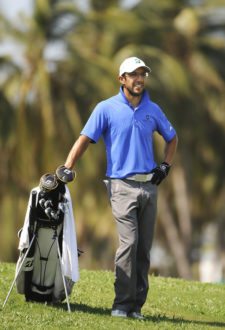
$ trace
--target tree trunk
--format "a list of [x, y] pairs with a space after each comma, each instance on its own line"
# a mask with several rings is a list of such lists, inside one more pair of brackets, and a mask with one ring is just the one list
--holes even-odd
[[191, 269], [186, 253], [185, 245], [179, 235], [178, 229], [175, 224], [172, 213], [167, 200], [164, 193], [161, 190], [159, 198], [159, 205], [158, 209], [159, 209], [158, 213], [169, 245], [171, 251], [175, 259], [176, 264], [178, 273], [180, 277], [187, 279], [192, 279]]
[[179, 224], [179, 227], [182, 239], [185, 245], [186, 254], [188, 255], [190, 250], [191, 242], [191, 236], [192, 230], [190, 210], [188, 194], [187, 193], [187, 188], [184, 170], [181, 166], [177, 166], [176, 164], [176, 169], [171, 173], [174, 195], [174, 199], [176, 207], [177, 216]]

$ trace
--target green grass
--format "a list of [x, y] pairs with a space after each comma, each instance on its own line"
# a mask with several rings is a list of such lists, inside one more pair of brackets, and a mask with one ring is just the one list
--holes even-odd
[[92, 329], [124, 330], [129, 329], [201, 329], [225, 329], [225, 285], [221, 284], [205, 284], [177, 279], [150, 276], [150, 288], [148, 298], [143, 310], [146, 320], [142, 321], [127, 319], [115, 319], [110, 316], [112, 300], [114, 296], [113, 287], [113, 273], [104, 271], [93, 271], [81, 270], [81, 279], [74, 287], [72, 294], [70, 297], [71, 313], [68, 313], [66, 302], [55, 306], [36, 303], [26, 303], [23, 295], [17, 294], [15, 286], [4, 309], [2, 307], [4, 301], [14, 277], [15, 264], [0, 263], [0, 329]]

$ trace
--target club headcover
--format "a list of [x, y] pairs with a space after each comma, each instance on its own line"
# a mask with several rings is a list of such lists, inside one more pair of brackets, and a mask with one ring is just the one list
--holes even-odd
[[70, 182], [74, 180], [76, 176], [76, 172], [73, 170], [68, 169], [68, 168], [63, 165], [59, 166], [56, 170], [56, 176], [61, 182], [65, 183], [65, 184]]
[[58, 184], [57, 178], [55, 174], [47, 173], [43, 175], [40, 180], [39, 186], [41, 190], [47, 192], [53, 190], [57, 188]]

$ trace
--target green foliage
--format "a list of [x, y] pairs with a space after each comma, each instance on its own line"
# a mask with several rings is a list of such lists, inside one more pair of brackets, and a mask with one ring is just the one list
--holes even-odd
[[[224, 171], [225, 161], [223, 144], [225, 123], [224, 109], [225, 105], [224, 22], [222, 15], [223, 0], [207, 1], [141, 0], [132, 9], [125, 9], [118, 0], [103, 1], [97, 0], [90, 1], [86, 11], [82, 11], [75, 1], [69, 0], [33, 1], [33, 13], [31, 17], [23, 17], [21, 25], [10, 22], [0, 14], [0, 41], [11, 40], [19, 54], [0, 56], [1, 77], [0, 82], [0, 151], [1, 155], [0, 172], [0, 259], [10, 261], [16, 260], [16, 231], [22, 226], [28, 197], [30, 189], [37, 185], [43, 173], [54, 171], [57, 166], [64, 163], [66, 156], [97, 102], [118, 92], [119, 84], [117, 80], [118, 66], [125, 57], [135, 55], [144, 59], [153, 70], [147, 85], [152, 99], [160, 105], [175, 127], [179, 137], [178, 155], [170, 175], [160, 188], [165, 194], [159, 194], [166, 206], [167, 212], [159, 208], [158, 219], [158, 231], [167, 251], [175, 257], [175, 275], [184, 276], [177, 268], [180, 262], [179, 249], [172, 247], [173, 239], [165, 224], [170, 216], [173, 230], [183, 250], [183, 258], [191, 271], [190, 251], [200, 244], [202, 227], [208, 222], [224, 220]], [[91, 147], [77, 165], [78, 179], [71, 187], [78, 227], [78, 241], [94, 251], [87, 260], [93, 260], [92, 266], [111, 267], [116, 244], [111, 213], [107, 205], [105, 190], [101, 182], [105, 172], [105, 151], [102, 143]], [[157, 160], [163, 159], [161, 149], [157, 148]], [[53, 57], [46, 56], [51, 48]], [[225, 241], [223, 236], [219, 241]], [[221, 244], [217, 249], [222, 250]]]
[[[92, 329], [164, 329], [194, 329], [198, 330], [215, 329], [223, 329], [225, 326], [225, 318], [224, 301], [225, 289], [224, 285], [208, 284], [203, 284], [181, 280], [153, 276], [149, 277], [150, 283], [150, 288], [148, 298], [143, 310], [146, 320], [140, 321], [129, 319], [117, 319], [110, 316], [112, 302], [114, 297], [113, 286], [113, 273], [106, 271], [93, 271], [81, 270], [81, 278], [75, 285], [70, 299], [71, 309], [71, 313], [67, 313], [67, 306], [65, 302], [54, 306], [36, 303], [28, 303], [24, 301], [24, 297], [16, 293], [15, 287], [4, 309], [0, 309], [1, 327], [3, 329]], [[1, 288], [0, 297], [0, 302], [2, 306], [14, 275], [15, 264], [2, 264], [0, 266], [0, 284]]]

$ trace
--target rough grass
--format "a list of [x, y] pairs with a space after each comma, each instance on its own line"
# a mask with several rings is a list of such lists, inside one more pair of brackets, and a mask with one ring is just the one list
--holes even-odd
[[157, 277], [150, 276], [150, 289], [147, 301], [143, 309], [146, 320], [142, 321], [127, 319], [115, 319], [110, 316], [112, 300], [114, 296], [113, 287], [113, 273], [104, 271], [93, 271], [81, 270], [81, 279], [74, 287], [72, 294], [70, 297], [71, 313], [68, 313], [66, 302], [55, 306], [36, 303], [26, 303], [23, 295], [17, 294], [15, 286], [4, 309], [2, 307], [4, 301], [14, 277], [15, 268], [15, 264], [0, 263], [0, 329], [96, 329], [114, 329], [118, 330], [135, 329], [195, 329], [199, 330], [214, 329], [225, 329], [225, 288], [224, 284], [205, 284], [177, 279]]

